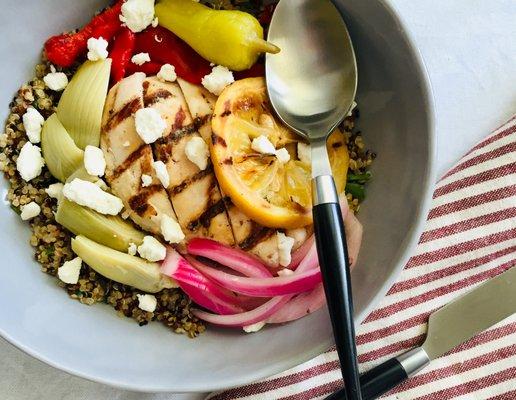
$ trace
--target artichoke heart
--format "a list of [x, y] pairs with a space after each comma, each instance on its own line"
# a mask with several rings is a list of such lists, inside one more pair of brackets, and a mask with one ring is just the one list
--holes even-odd
[[41, 142], [44, 160], [47, 166], [53, 176], [62, 182], [66, 182], [67, 178], [80, 168], [83, 164], [84, 152], [76, 146], [74, 142], [55, 113], [46, 120], [43, 126]]
[[156, 293], [166, 288], [178, 287], [175, 281], [161, 273], [159, 264], [146, 261], [141, 258], [117, 251], [97, 243], [81, 235], [72, 240], [72, 250], [87, 264], [97, 272], [107, 278], [120, 283], [131, 286], [143, 291], [151, 293]]
[[57, 114], [59, 119], [79, 148], [83, 149], [88, 145], [99, 147], [102, 114], [108, 88], [111, 64], [111, 59], [94, 61], [86, 61], [77, 71], [64, 91], [57, 107]]
[[76, 235], [82, 235], [101, 244], [122, 252], [127, 252], [129, 245], [132, 243], [139, 245], [143, 242], [144, 234], [135, 228], [128, 222], [117, 216], [103, 215], [87, 207], [81, 206], [62, 197], [59, 203], [58, 209], [56, 215], [56, 221]]

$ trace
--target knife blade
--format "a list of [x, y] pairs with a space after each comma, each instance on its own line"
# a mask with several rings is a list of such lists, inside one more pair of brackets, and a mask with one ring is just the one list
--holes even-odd
[[[487, 281], [439, 309], [433, 312], [429, 318], [427, 335], [422, 346], [413, 349], [399, 356], [389, 360], [361, 375], [360, 381], [363, 400], [372, 400], [392, 389], [408, 378], [412, 376], [428, 365], [430, 361], [441, 356], [474, 336], [510, 316], [516, 312], [516, 266]], [[341, 390], [327, 397], [326, 400], [346, 400], [345, 392]]]
[[516, 312], [516, 269], [514, 267], [504, 273], [500, 274], [443, 307], [432, 314], [429, 319], [427, 336], [422, 346], [431, 360], [437, 358], [486, 329]]

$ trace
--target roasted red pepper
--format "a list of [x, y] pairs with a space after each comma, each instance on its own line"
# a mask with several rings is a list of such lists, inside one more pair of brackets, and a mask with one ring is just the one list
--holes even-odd
[[136, 72], [143, 72], [147, 75], [156, 75], [159, 71], [162, 65], [163, 64], [159, 63], [151, 61], [152, 62], [147, 62], [141, 65], [133, 64], [135, 63], [130, 62], [128, 66], [126, 76], [128, 76]]
[[129, 29], [125, 27], [120, 30], [120, 31], [115, 37], [109, 56], [112, 60], [111, 71], [112, 81], [115, 83], [124, 78], [128, 73], [128, 68], [131, 64], [131, 58], [134, 52], [136, 41], [136, 35]]
[[[158, 64], [170, 64], [174, 66], [178, 76], [194, 84], [200, 84], [203, 77], [211, 72], [211, 68], [209, 62], [204, 59], [183, 41], [165, 28], [159, 26], [155, 28], [151, 27], [136, 35], [136, 48], [135, 53], [144, 52], [149, 53], [152, 62]], [[141, 65], [144, 67], [148, 63]]]
[[48, 60], [54, 64], [64, 67], [70, 66], [76, 61], [77, 57], [86, 51], [87, 47], [87, 40], [92, 37], [101, 37], [109, 41], [121, 27], [121, 23], [119, 17], [124, 0], [119, 0], [115, 5], [96, 16], [84, 27], [79, 32], [70, 34], [70, 33], [63, 34], [51, 37], [46, 42], [44, 48]]

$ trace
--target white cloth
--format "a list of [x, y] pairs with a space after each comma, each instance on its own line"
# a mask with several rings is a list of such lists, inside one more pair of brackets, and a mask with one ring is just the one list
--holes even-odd
[[[516, 26], [516, 0], [386, 0], [397, 9], [408, 28], [414, 35], [424, 58], [431, 78], [436, 104], [438, 140], [438, 175], [440, 176], [470, 148], [495, 127], [505, 122], [516, 109]], [[0, 399], [5, 400], [191, 400], [203, 399], [203, 395], [151, 394], [132, 393], [111, 388], [68, 375], [29, 357], [0, 339]], [[20, 19], [12, 2], [5, 0], [0, 22]], [[34, 43], [21, 43], [28, 48], [33, 47]], [[25, 22], [20, 20], [19, 26], [23, 26]], [[0, 49], [8, 45], [2, 42]], [[12, 54], [8, 51], [1, 54]]]

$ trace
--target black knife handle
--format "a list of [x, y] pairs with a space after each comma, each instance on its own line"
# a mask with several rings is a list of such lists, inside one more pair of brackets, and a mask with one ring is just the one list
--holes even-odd
[[342, 213], [338, 200], [333, 179], [330, 175], [314, 177], [314, 205], [313, 209], [314, 231], [318, 256], [328, 307], [330, 314], [336, 346], [340, 361], [342, 374], [345, 382], [348, 399], [353, 400], [361, 400], [358, 366], [356, 349], [350, 272]]
[[[430, 361], [425, 351], [421, 348], [416, 348], [395, 358], [390, 359], [365, 373], [360, 376], [360, 383], [363, 400], [372, 400], [377, 398], [397, 386], [409, 377], [413, 375], [426, 366]], [[325, 398], [327, 400], [347, 400], [345, 390], [342, 389]]]

